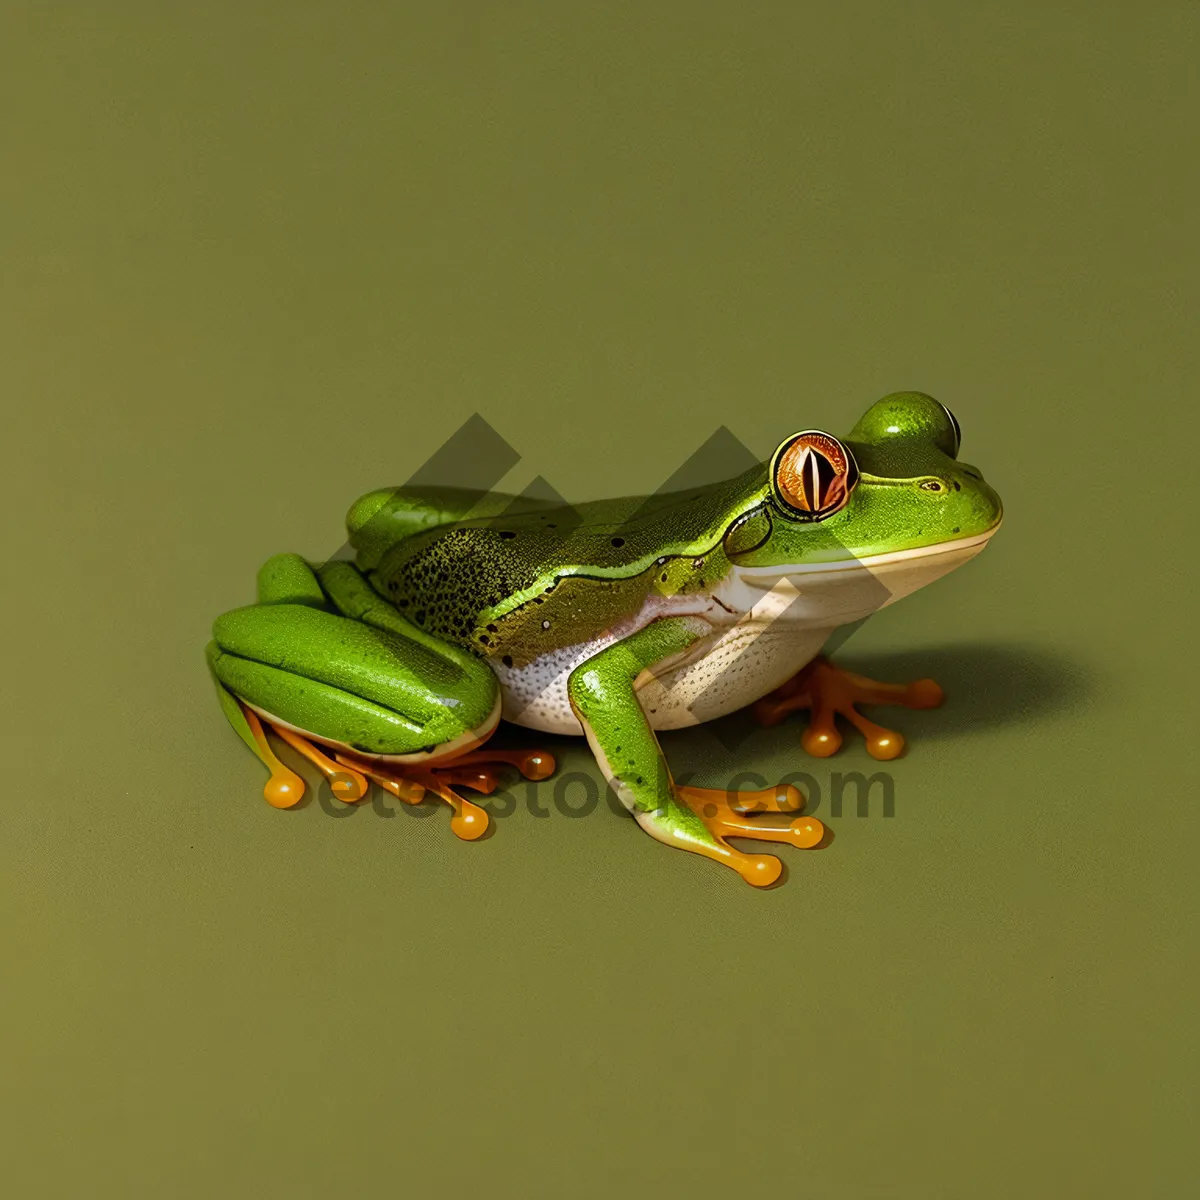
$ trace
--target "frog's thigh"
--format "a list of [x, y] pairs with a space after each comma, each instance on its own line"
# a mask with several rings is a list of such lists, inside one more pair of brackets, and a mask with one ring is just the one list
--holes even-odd
[[499, 688], [487, 664], [477, 660], [470, 666], [443, 658], [427, 645], [306, 604], [272, 603], [232, 611], [216, 620], [208, 660], [219, 682], [241, 701], [281, 725], [332, 745], [371, 755], [405, 756], [480, 740], [493, 729], [499, 715]]
[[625, 806], [631, 809], [642, 828], [663, 843], [706, 856], [735, 869], [744, 879], [761, 887], [776, 881], [783, 866], [771, 855], [747, 855], [733, 848], [682, 800], [634, 686], [643, 672], [684, 650], [708, 630], [704, 622], [689, 618], [671, 618], [652, 623], [625, 640], [606, 648], [574, 670], [568, 682], [568, 696], [602, 771]]

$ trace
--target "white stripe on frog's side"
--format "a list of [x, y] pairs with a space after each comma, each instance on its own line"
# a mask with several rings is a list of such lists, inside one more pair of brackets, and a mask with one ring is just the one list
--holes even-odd
[[712, 632], [638, 682], [638, 693], [652, 728], [673, 729], [714, 719], [745, 706], [774, 690], [813, 659], [835, 629], [863, 618], [961, 565], [983, 548], [995, 529], [984, 535], [916, 550], [830, 563], [732, 570], [708, 596], [665, 596], [652, 592], [638, 614], [589, 642], [554, 650], [521, 667], [506, 668], [497, 660], [490, 660], [501, 683], [504, 719], [547, 732], [578, 735], [584, 733], [568, 702], [566, 684], [571, 671], [600, 651], [661, 617], [690, 615], [701, 617]]

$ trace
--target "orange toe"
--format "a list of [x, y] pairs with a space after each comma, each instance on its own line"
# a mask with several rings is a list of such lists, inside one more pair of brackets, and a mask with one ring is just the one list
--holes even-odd
[[917, 709], [935, 708], [943, 702], [944, 692], [934, 680], [925, 678], [906, 685], [879, 682], [841, 669], [823, 658], [817, 658], [781, 687], [754, 704], [754, 715], [763, 725], [775, 725], [796, 708], [811, 709], [810, 723], [800, 739], [805, 752], [817, 758], [829, 757], [841, 747], [843, 739], [836, 726], [836, 717], [841, 715], [863, 733], [869, 755], [878, 760], [889, 761], [904, 753], [906, 742], [899, 732], [877, 725], [863, 717], [856, 706], [860, 704], [885, 704]]

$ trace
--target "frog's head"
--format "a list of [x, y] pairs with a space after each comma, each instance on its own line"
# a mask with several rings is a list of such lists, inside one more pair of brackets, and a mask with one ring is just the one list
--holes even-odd
[[999, 498], [974, 467], [958, 460], [961, 432], [957, 420], [945, 406], [922, 392], [901, 392], [884, 397], [867, 410], [844, 440], [816, 430], [794, 434], [779, 446], [769, 465], [769, 493], [755, 520], [760, 537], [753, 537], [749, 520], [740, 542], [735, 529], [728, 548], [742, 575], [764, 587], [782, 576], [860, 564], [871, 569], [903, 563], [909, 576], [919, 561], [941, 560], [933, 578], [977, 553], [1000, 524], [1003, 509]]

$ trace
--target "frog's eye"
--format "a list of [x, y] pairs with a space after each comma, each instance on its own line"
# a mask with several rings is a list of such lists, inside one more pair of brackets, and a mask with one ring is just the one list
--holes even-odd
[[956, 458], [961, 447], [962, 436], [961, 427], [957, 419], [949, 408], [939, 402], [940, 406], [943, 410], [951, 426], [953, 441], [953, 448], [948, 451], [950, 458]]
[[795, 435], [779, 447], [772, 461], [771, 474], [776, 497], [793, 517], [808, 520], [821, 520], [835, 513], [845, 506], [859, 478], [858, 468], [848, 448], [833, 436], [819, 431], [805, 431]]

